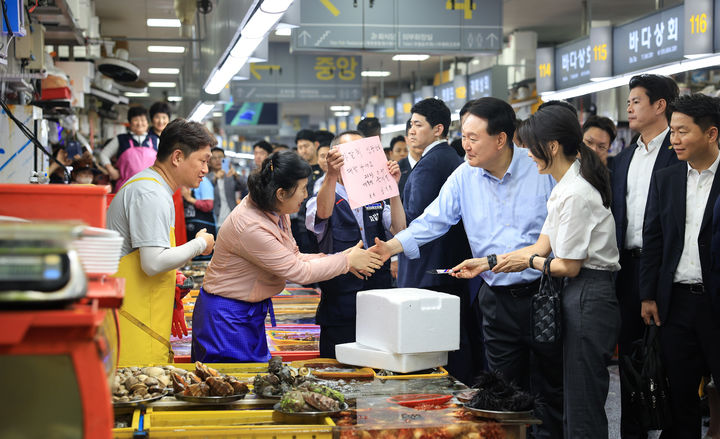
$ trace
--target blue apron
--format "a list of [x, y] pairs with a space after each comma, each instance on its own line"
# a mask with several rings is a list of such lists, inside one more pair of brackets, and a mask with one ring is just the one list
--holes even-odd
[[268, 362], [271, 356], [268, 348], [265, 330], [265, 320], [269, 309], [271, 312], [272, 324], [275, 325], [271, 298], [255, 303], [232, 299], [208, 293], [201, 288], [194, 308], [192, 320], [192, 331], [191, 362], [199, 361], [207, 363]]

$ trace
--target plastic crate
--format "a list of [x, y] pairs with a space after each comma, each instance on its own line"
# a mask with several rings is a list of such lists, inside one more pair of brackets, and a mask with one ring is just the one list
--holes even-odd
[[43, 184], [0, 184], [0, 215], [20, 217], [27, 219], [58, 220], [79, 220], [90, 226], [104, 228], [106, 224], [106, 197], [110, 186]]

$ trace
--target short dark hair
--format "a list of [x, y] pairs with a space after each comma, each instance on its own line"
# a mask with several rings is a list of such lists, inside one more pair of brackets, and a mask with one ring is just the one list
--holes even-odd
[[327, 130], [316, 130], [315, 133], [316, 140], [319, 144], [319, 146], [329, 146], [335, 136], [335, 134]]
[[569, 102], [562, 100], [551, 100], [546, 102], [545, 102], [538, 107], [537, 111], [538, 111], [549, 106], [551, 106], [556, 105], [561, 106], [571, 111], [572, 111], [576, 118], [578, 117], [577, 109], [571, 104]]
[[272, 154], [273, 150], [273, 149], [272, 145], [268, 142], [264, 140], [260, 140], [253, 145], [253, 150], [258, 147], [264, 150], [269, 154]]
[[395, 144], [399, 142], [406, 142], [405, 137], [405, 136], [400, 135], [392, 138], [390, 142], [390, 148], [393, 149]]
[[177, 118], [169, 123], [163, 131], [160, 138], [157, 155], [157, 160], [161, 162], [169, 158], [174, 150], [180, 149], [184, 157], [187, 157], [194, 152], [207, 146], [214, 147], [217, 145], [217, 139], [200, 123], [186, 120], [181, 118]]
[[503, 100], [491, 97], [486, 97], [475, 100], [473, 105], [469, 108], [468, 113], [487, 121], [487, 131], [489, 135], [496, 135], [502, 132], [506, 133], [508, 146], [512, 146], [513, 138], [516, 128], [515, 124], [516, 118], [515, 112], [511, 106]]
[[720, 130], [720, 99], [697, 93], [693, 94], [679, 97], [671, 103], [671, 111], [684, 114], [692, 118], [694, 123], [698, 125], [704, 132], [713, 125]]
[[317, 141], [314, 130], [305, 129], [301, 129], [303, 130], [298, 131], [295, 138], [295, 141], [296, 145], [299, 140], [308, 140], [312, 142], [316, 142]]
[[424, 116], [428, 122], [433, 128], [439, 124], [443, 124], [443, 131], [441, 137], [446, 137], [448, 133], [451, 120], [451, 116], [450, 111], [446, 104], [441, 100], [433, 98], [428, 98], [415, 103], [411, 109], [411, 114], [418, 114]]
[[604, 131], [609, 135], [611, 144], [614, 141], [617, 135], [617, 131], [616, 127], [614, 123], [611, 119], [602, 116], [592, 115], [586, 120], [582, 126], [582, 132], [584, 133], [590, 128], [595, 127]]
[[548, 168], [553, 161], [550, 143], [556, 141], [562, 148], [562, 154], [566, 157], [574, 159], [580, 152], [580, 172], [583, 178], [595, 188], [600, 193], [604, 207], [609, 207], [611, 196], [611, 192], [609, 172], [596, 153], [583, 143], [582, 131], [576, 116], [570, 109], [560, 105], [552, 105], [539, 110], [528, 119], [521, 124], [519, 131], [519, 135], [523, 142], [530, 150], [533, 156], [543, 161]]
[[280, 151], [272, 154], [263, 161], [260, 167], [250, 174], [247, 181], [250, 197], [261, 210], [268, 211], [273, 211], [277, 205], [276, 193], [279, 188], [292, 193], [298, 189], [298, 181], [309, 176], [311, 172], [311, 166], [296, 153], [292, 151]]
[[666, 76], [651, 74], [642, 74], [631, 77], [629, 84], [629, 90], [639, 87], [644, 88], [651, 104], [663, 98], [666, 103], [666, 108], [665, 115], [669, 123], [672, 112], [669, 105], [679, 96], [679, 90], [677, 85], [674, 80]]
[[470, 108], [475, 102], [475, 100], [468, 100], [461, 108], [459, 114], [461, 120], [463, 116], [468, 113]]
[[216, 146], [211, 148], [211, 153], [214, 152], [218, 151], [223, 153], [223, 155], [225, 154], [224, 149]]
[[465, 151], [462, 145], [462, 139], [458, 138], [456, 138], [450, 143], [450, 147], [451, 147], [457, 152], [460, 157], [464, 157], [465, 155]]
[[406, 121], [405, 128], [405, 134], [407, 135], [411, 126], [411, 118], [410, 118]]
[[161, 113], [167, 114], [168, 118], [172, 117], [171, 116], [171, 110], [169, 104], [165, 102], [160, 101], [152, 104], [149, 110], [149, 118], [152, 119], [156, 114]]
[[366, 117], [357, 124], [357, 131], [361, 132], [364, 137], [381, 136], [381, 126], [378, 118], [374, 117]]
[[334, 146], [338, 144], [341, 137], [347, 135], [353, 135], [361, 137], [365, 137], [361, 131], [357, 130], [346, 130], [336, 135], [333, 139], [330, 146]]
[[139, 106], [133, 106], [129, 108], [127, 114], [127, 118], [128, 122], [131, 122], [133, 118], [140, 116], [144, 116], [147, 121], [148, 117], [148, 114], [146, 109], [142, 106], [138, 105]]

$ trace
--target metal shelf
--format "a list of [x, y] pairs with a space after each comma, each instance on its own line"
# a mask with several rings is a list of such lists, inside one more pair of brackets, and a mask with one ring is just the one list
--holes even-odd
[[46, 27], [44, 38], [46, 44], [54, 44], [85, 45], [85, 37], [82, 30], [77, 28], [75, 19], [66, 1], [67, 0], [54, 0], [54, 5], [41, 6], [31, 15]]

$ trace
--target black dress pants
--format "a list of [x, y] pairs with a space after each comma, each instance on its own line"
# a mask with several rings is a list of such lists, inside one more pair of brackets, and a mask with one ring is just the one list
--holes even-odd
[[659, 332], [660, 345], [669, 382], [672, 413], [672, 427], [662, 432], [661, 439], [699, 439], [701, 435], [701, 415], [698, 391], [701, 377], [711, 372], [716, 377], [720, 377], [720, 322], [712, 306], [708, 291], [703, 294], [694, 294], [687, 289], [675, 284], [673, 288], [668, 316], [661, 324]]
[[508, 379], [514, 382], [522, 389], [541, 398], [536, 413], [542, 421], [542, 425], [535, 426], [535, 438], [563, 438], [563, 348], [561, 339], [554, 343], [539, 343], [534, 341], [532, 334], [532, 307], [531, 300], [532, 292], [521, 296], [503, 292], [496, 292], [488, 284], [483, 284], [478, 298], [478, 304], [483, 315], [483, 330], [488, 367], [492, 371], [499, 371]]

